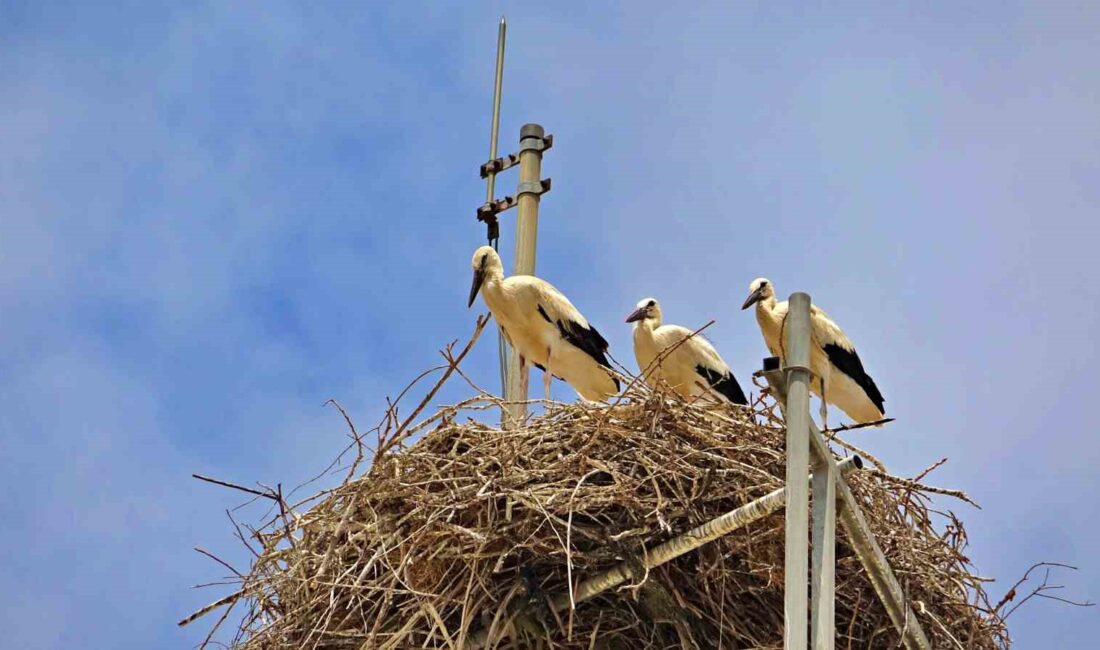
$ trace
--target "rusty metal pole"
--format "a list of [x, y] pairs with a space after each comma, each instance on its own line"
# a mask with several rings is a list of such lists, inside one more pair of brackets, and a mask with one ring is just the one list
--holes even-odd
[[[517, 219], [513, 275], [534, 275], [536, 266], [536, 252], [539, 202], [543, 189], [540, 181], [542, 156], [545, 148], [545, 132], [542, 126], [537, 124], [525, 124], [520, 131], [519, 166], [520, 177], [516, 195]], [[505, 390], [505, 399], [509, 403], [505, 426], [516, 426], [526, 418], [527, 408], [529, 367], [520, 367], [518, 352], [513, 349], [509, 359]]]

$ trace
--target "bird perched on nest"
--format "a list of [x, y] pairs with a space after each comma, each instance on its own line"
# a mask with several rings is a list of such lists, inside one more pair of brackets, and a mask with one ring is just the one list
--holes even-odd
[[[883, 418], [885, 413], [883, 397], [872, 378], [867, 373], [851, 341], [825, 312], [811, 305], [811, 350], [810, 361], [814, 379], [811, 383], [811, 390], [821, 398], [822, 427], [827, 429], [827, 402], [836, 405], [858, 423], [872, 422]], [[772, 354], [785, 360], [784, 345], [784, 326], [788, 311], [788, 301], [777, 302], [772, 284], [765, 278], [756, 278], [750, 285], [750, 293], [742, 306], [743, 310], [755, 304], [756, 317], [767, 346]]]
[[537, 277], [525, 275], [515, 275], [505, 278], [500, 258], [491, 246], [482, 246], [475, 251], [472, 261], [474, 276], [467, 306], [472, 305], [479, 291], [493, 316], [501, 327], [504, 336], [520, 355], [521, 366], [527, 361], [544, 371], [544, 386], [548, 399], [552, 376], [567, 381], [583, 398], [594, 401], [603, 400], [619, 391], [619, 383], [612, 371], [606, 355], [608, 343], [563, 294], [548, 282]]
[[[663, 380], [682, 396], [691, 397], [713, 391], [735, 404], [747, 404], [746, 397], [730, 369], [709, 341], [688, 329], [677, 325], [663, 325], [660, 305], [654, 298], [646, 298], [638, 303], [635, 310], [626, 318], [626, 323], [634, 323], [633, 331], [634, 351], [639, 368], [648, 384], [652, 386]], [[652, 367], [656, 359], [662, 354], [666, 355]]]

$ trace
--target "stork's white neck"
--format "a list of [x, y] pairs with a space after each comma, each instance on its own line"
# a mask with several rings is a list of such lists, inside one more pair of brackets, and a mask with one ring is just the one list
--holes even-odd
[[654, 338], [653, 337], [654, 330], [661, 326], [660, 318], [645, 318], [634, 323], [634, 333], [636, 337], [641, 336], [650, 339]]
[[491, 266], [485, 270], [480, 292], [486, 304], [491, 311], [495, 313], [504, 306], [504, 289], [503, 285], [504, 277], [501, 269]]
[[756, 304], [755, 309], [756, 315], [758, 319], [771, 318], [776, 311], [777, 301], [774, 295], [760, 299]]
[[782, 331], [784, 314], [779, 314], [778, 303], [774, 295], [763, 298], [755, 304], [755, 315], [767, 345], [773, 354], [782, 356]]

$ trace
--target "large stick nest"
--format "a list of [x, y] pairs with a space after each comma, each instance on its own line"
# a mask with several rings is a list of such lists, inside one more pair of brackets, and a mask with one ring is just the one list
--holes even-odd
[[[616, 405], [554, 404], [519, 428], [503, 430], [466, 417], [471, 409], [495, 418], [496, 400], [485, 395], [438, 412], [414, 426], [389, 416], [379, 434], [379, 452], [364, 473], [353, 468], [341, 486], [321, 494], [301, 515], [279, 498], [272, 520], [252, 535], [262, 543], [250, 572], [240, 577], [240, 592], [220, 602], [248, 607], [234, 645], [244, 649], [472, 647], [471, 638], [497, 648], [781, 648], [784, 622], [783, 510], [646, 573], [639, 562], [646, 550], [784, 485], [784, 431], [771, 401], [758, 400], [754, 409], [686, 403], [676, 396], [634, 387]], [[1008, 633], [964, 555], [967, 535], [955, 515], [930, 508], [931, 493], [952, 493], [888, 474], [881, 466], [852, 474], [848, 481], [934, 648], [1007, 648]], [[861, 565], [838, 528], [836, 591], [837, 648], [897, 648], [901, 642]], [[558, 613], [549, 605], [574, 585], [624, 561], [638, 568], [632, 581]], [[852, 446], [834, 437], [833, 447], [845, 455]], [[412, 433], [423, 436], [414, 444], [402, 446]]]

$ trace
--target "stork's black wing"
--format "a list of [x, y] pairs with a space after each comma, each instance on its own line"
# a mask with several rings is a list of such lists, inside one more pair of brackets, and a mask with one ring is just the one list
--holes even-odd
[[710, 387], [727, 398], [731, 402], [735, 404], [747, 405], [748, 401], [739, 384], [731, 372], [723, 374], [716, 370], [704, 366], [700, 364], [695, 367], [696, 372], [705, 379]]
[[[538, 309], [540, 314], [546, 321], [555, 324], [564, 340], [576, 347], [592, 358], [601, 366], [611, 369], [610, 363], [605, 354], [608, 347], [608, 343], [595, 327], [590, 325], [586, 327], [574, 321], [562, 319], [554, 321], [550, 318], [543, 306], [539, 304]], [[617, 391], [619, 388], [619, 381], [612, 375]]]
[[823, 345], [824, 351], [832, 365], [849, 377], [860, 386], [868, 397], [881, 413], [885, 414], [884, 403], [884, 398], [871, 377], [866, 372], [858, 355], [854, 349], [849, 350], [834, 343]]

